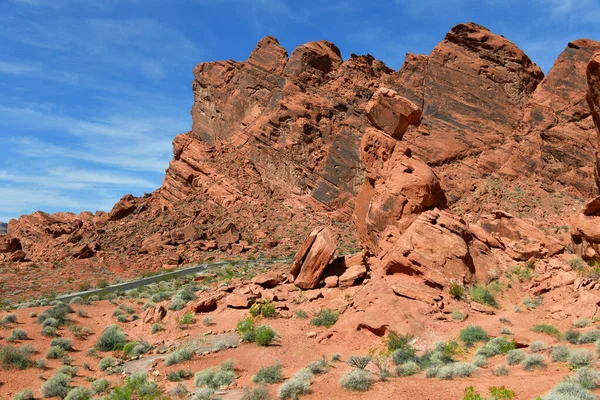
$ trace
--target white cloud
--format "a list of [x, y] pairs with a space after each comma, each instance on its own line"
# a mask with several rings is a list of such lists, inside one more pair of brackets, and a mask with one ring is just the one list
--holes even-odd
[[0, 74], [4, 74], [22, 76], [30, 76], [33, 74], [39, 73], [41, 69], [39, 66], [28, 63], [10, 62], [0, 60]]

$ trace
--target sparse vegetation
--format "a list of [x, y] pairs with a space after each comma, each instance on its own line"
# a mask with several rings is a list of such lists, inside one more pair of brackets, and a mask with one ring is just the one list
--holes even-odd
[[545, 357], [540, 354], [531, 354], [524, 359], [521, 363], [521, 366], [527, 371], [531, 371], [535, 369], [541, 369], [547, 366]]
[[485, 286], [481, 285], [475, 285], [470, 288], [470, 293], [472, 300], [478, 303], [490, 306], [494, 308], [498, 308], [499, 306], [495, 298], [489, 290]]
[[153, 323], [151, 326], [151, 333], [154, 334], [155, 334], [163, 330], [164, 330], [162, 324], [160, 323]]
[[126, 343], [126, 335], [118, 325], [110, 325], [104, 329], [101, 336], [95, 346], [97, 350], [106, 352], [108, 351], [121, 350]]
[[329, 309], [321, 309], [317, 314], [311, 321], [311, 325], [316, 326], [323, 326], [328, 328], [334, 325], [337, 321], [338, 317], [338, 313]]
[[555, 327], [549, 324], [536, 324], [531, 330], [534, 332], [540, 333], [544, 333], [554, 337], [558, 339], [560, 339], [562, 336], [561, 332]]
[[439, 368], [435, 376], [440, 379], [445, 380], [451, 380], [455, 378], [463, 377], [467, 377], [471, 375], [477, 368], [476, 366], [469, 363], [461, 362], [455, 362], [453, 363], [447, 364]]
[[516, 349], [516, 345], [513, 340], [509, 340], [504, 337], [497, 337], [490, 340], [484, 345], [477, 350], [476, 355], [480, 355], [487, 358], [496, 355], [501, 354], [505, 354], [512, 350]]
[[278, 336], [275, 330], [271, 326], [267, 325], [262, 325], [256, 328], [255, 335], [255, 342], [260, 346], [269, 346], [272, 342], [278, 338]]
[[569, 354], [568, 359], [567, 357], [567, 362], [570, 368], [573, 369], [589, 366], [593, 363], [595, 363], [596, 359], [592, 352], [588, 350], [584, 349], [572, 349]]
[[187, 370], [181, 369], [182, 370], [174, 371], [170, 372], [167, 376], [167, 380], [171, 381], [172, 382], [181, 382], [179, 381], [190, 379], [193, 375], [192, 371], [188, 369]]
[[296, 373], [293, 377], [283, 383], [280, 387], [278, 391], [278, 398], [281, 400], [286, 400], [290, 399], [295, 400], [301, 395], [310, 393], [310, 389], [312, 374], [308, 369], [304, 368]]
[[340, 384], [342, 388], [352, 391], [368, 391], [372, 384], [372, 379], [371, 374], [368, 370], [355, 368], [345, 373], [340, 380]]
[[32, 390], [30, 389], [25, 389], [20, 391], [14, 395], [13, 400], [34, 400], [35, 398]]
[[465, 314], [462, 312], [458, 310], [454, 310], [450, 315], [452, 319], [456, 320], [461, 321], [465, 319]]
[[582, 318], [577, 320], [573, 323], [573, 325], [574, 327], [579, 328], [584, 328], [589, 326], [593, 323], [592, 322], [590, 319], [586, 318]]
[[193, 357], [194, 353], [193, 349], [189, 347], [184, 347], [170, 353], [165, 360], [165, 365], [169, 366], [183, 362], [189, 360]]
[[525, 358], [526, 354], [523, 350], [519, 349], [515, 349], [508, 352], [506, 356], [506, 360], [509, 365], [513, 365], [521, 363]]
[[536, 353], [541, 352], [548, 349], [548, 345], [543, 341], [535, 341], [531, 343], [530, 342], [529, 349], [532, 353]]
[[466, 347], [472, 347], [475, 343], [480, 342], [486, 342], [489, 338], [487, 334], [480, 326], [470, 325], [460, 331], [459, 335], [459, 339], [463, 342]]
[[46, 358], [51, 359], [57, 359], [61, 358], [65, 355], [65, 351], [62, 347], [58, 346], [51, 346], [48, 351], [46, 355]]
[[195, 314], [190, 312], [191, 313], [186, 313], [181, 317], [180, 324], [183, 325], [190, 325], [194, 322]]
[[295, 313], [296, 318], [299, 318], [304, 319], [308, 318], [308, 316], [305, 311], [301, 309], [297, 309]]
[[110, 387], [110, 382], [106, 379], [98, 379], [91, 383], [91, 386], [92, 394], [99, 394], [104, 393], [108, 391]]
[[216, 390], [229, 385], [235, 380], [235, 373], [232, 362], [224, 363], [218, 368], [212, 367], [203, 370], [195, 374], [194, 382], [197, 387], [205, 387]]
[[90, 393], [88, 389], [84, 387], [78, 387], [71, 389], [68, 394], [65, 398], [65, 400], [89, 400], [91, 397]]
[[551, 362], [566, 362], [568, 359], [570, 352], [569, 348], [563, 345], [553, 346], [550, 352], [550, 356]]
[[420, 366], [415, 362], [414, 361], [410, 361], [403, 364], [398, 365], [396, 368], [396, 372], [397, 376], [401, 377], [405, 377], [410, 376], [417, 374], [420, 370]]
[[600, 340], [600, 330], [595, 329], [595, 330], [588, 331], [581, 334], [578, 340], [579, 345], [580, 344], [586, 344], [593, 343], [599, 340]]
[[41, 387], [41, 392], [44, 397], [58, 397], [62, 398], [66, 397], [69, 392], [71, 388], [70, 385], [72, 379], [70, 375], [65, 374], [57, 373], [46, 381]]
[[449, 294], [454, 298], [458, 300], [459, 300], [463, 299], [465, 294], [465, 290], [464, 286], [460, 284], [456, 281], [452, 280], [450, 284], [449, 290]]
[[209, 316], [207, 316], [202, 319], [202, 324], [205, 326], [209, 326], [213, 325], [213, 319]]
[[260, 368], [258, 372], [252, 378], [252, 382], [256, 384], [270, 384], [279, 383], [283, 380], [282, 371], [282, 365], [278, 363], [274, 365]]
[[504, 364], [499, 364], [501, 365], [496, 365], [494, 369], [493, 370], [493, 374], [497, 376], [507, 376], [509, 373], [509, 368], [508, 366]]
[[476, 392], [473, 386], [468, 386], [470, 387], [465, 388], [463, 400], [511, 400], [515, 398], [515, 393], [508, 389], [503, 386], [499, 387], [489, 387], [488, 389], [490, 397], [486, 399]]
[[366, 368], [373, 358], [369, 356], [350, 356], [348, 359], [347, 363], [355, 369], [366, 369]]

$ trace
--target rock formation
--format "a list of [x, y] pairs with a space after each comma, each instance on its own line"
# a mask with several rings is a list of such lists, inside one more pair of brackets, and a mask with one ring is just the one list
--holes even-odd
[[0, 222], [0, 235], [4, 235], [7, 234], [7, 230], [8, 224], [3, 222]]

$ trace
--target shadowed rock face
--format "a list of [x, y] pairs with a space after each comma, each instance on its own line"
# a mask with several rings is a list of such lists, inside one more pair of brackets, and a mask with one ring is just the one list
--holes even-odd
[[0, 222], [0, 234], [6, 234], [7, 232], [8, 223]]

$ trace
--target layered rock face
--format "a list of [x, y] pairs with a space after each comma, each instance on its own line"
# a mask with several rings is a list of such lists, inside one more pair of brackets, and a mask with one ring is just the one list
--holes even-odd
[[[118, 272], [180, 264], [221, 255], [290, 255], [317, 226], [330, 226], [342, 249], [356, 249], [356, 239], [391, 272], [405, 267], [416, 272], [428, 251], [427, 235], [440, 236], [444, 246], [459, 249], [449, 257], [429, 260], [433, 269], [453, 264], [452, 279], [469, 279], [478, 274], [477, 262], [497, 263], [513, 240], [490, 228], [490, 213], [500, 209], [538, 230], [539, 224], [560, 237], [566, 231], [559, 229], [596, 189], [591, 178], [594, 170], [593, 119], [598, 119], [598, 93], [592, 88], [585, 103], [587, 62], [600, 44], [587, 39], [570, 43], [547, 76], [513, 43], [474, 23], [456, 25], [429, 55], [408, 55], [402, 69], [394, 71], [369, 55], [342, 59], [339, 49], [327, 40], [300, 45], [289, 55], [272, 36], [261, 40], [245, 62], [226, 61], [201, 63], [194, 69], [192, 131], [174, 137], [173, 156], [161, 188], [145, 197], [124, 196], [110, 212], [50, 215], [39, 212], [10, 222], [0, 262], [23, 262], [23, 268], [36, 263], [43, 266], [87, 269], [100, 262]], [[550, 254], [550, 242], [541, 236], [524, 249], [513, 248], [510, 258]], [[594, 67], [589, 67], [587, 80], [594, 79]], [[357, 228], [351, 229], [351, 215]]]

